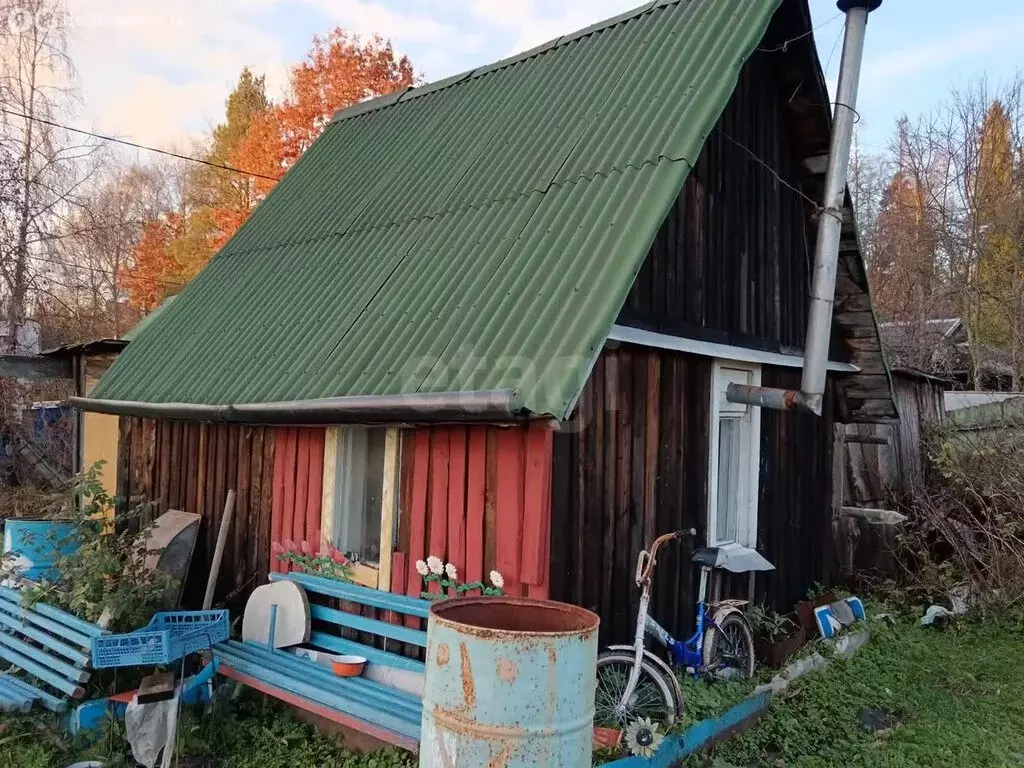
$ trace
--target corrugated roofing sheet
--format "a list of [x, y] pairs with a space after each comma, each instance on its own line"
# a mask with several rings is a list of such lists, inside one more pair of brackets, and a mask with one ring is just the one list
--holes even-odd
[[92, 395], [98, 399], [214, 404], [268, 402], [337, 396], [504, 389], [514, 390], [514, 404], [525, 412], [565, 417], [583, 384], [655, 235], [735, 85], [740, 67], [763, 35], [777, 0], [662, 0], [503, 62], [342, 112], [207, 267], [119, 358]]

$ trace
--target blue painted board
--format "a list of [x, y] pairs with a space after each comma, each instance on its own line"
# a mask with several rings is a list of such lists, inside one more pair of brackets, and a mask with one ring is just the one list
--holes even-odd
[[[31, 611], [57, 622], [91, 638], [104, 634], [104, 630], [96, 624], [89, 622], [55, 607], [42, 603], [37, 603], [31, 607]], [[7, 587], [0, 587], [0, 599], [21, 607], [22, 597], [18, 592]]]
[[7, 613], [0, 611], [0, 628], [12, 630], [18, 634], [33, 640], [44, 646], [48, 649], [79, 665], [86, 665], [89, 661], [89, 656], [81, 650], [66, 644], [47, 632], [37, 629]]
[[[217, 645], [213, 651], [222, 661], [242, 674], [328, 707], [411, 738], [418, 738], [420, 727], [420, 713], [404, 709], [394, 709], [365, 696], [355, 695], [344, 679], [336, 677], [337, 685], [331, 687], [313, 682], [283, 671], [273, 658], [257, 661], [241, 652], [240, 644], [231, 642]], [[311, 662], [302, 662], [308, 667], [316, 666]]]
[[77, 648], [87, 649], [91, 648], [91, 637], [83, 634], [25, 608], [16, 603], [10, 602], [0, 594], [0, 615], [10, 616], [22, 621], [35, 625], [63, 639]]
[[11, 675], [0, 675], [0, 686], [10, 691], [19, 691], [35, 700], [39, 700], [47, 708], [58, 712], [63, 710], [65, 704], [63, 700], [47, 692]]
[[670, 768], [685, 758], [700, 750], [733, 729], [766, 710], [770, 702], [770, 694], [768, 691], [748, 698], [728, 710], [721, 716], [696, 723], [682, 734], [668, 737], [663, 741], [658, 751], [653, 757], [648, 759], [632, 756], [606, 764], [607, 768]]
[[374, 648], [336, 636], [318, 632], [312, 632], [310, 640], [310, 644], [334, 653], [364, 656], [368, 662], [392, 667], [422, 674], [425, 673], [425, 666], [423, 662]]
[[73, 666], [49, 654], [43, 649], [25, 642], [9, 634], [0, 632], [0, 644], [14, 650], [43, 665], [71, 681], [81, 683], [87, 681], [90, 674], [79, 667]]
[[291, 573], [287, 574], [273, 573], [269, 577], [270, 581], [291, 581], [300, 585], [309, 591], [358, 603], [364, 605], [396, 612], [425, 619], [429, 614], [430, 601], [390, 593], [357, 585], [301, 573]]
[[318, 605], [311, 605], [310, 609], [312, 618], [332, 623], [406, 643], [414, 644], [425, 648], [427, 644], [427, 633], [423, 631], [409, 628]]

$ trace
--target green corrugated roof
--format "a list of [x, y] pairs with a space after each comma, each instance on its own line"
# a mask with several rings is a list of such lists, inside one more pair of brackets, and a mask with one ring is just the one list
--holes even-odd
[[340, 114], [207, 267], [119, 358], [92, 394], [96, 399], [212, 404], [269, 402], [341, 396], [512, 389], [518, 410], [566, 417], [662, 223], [735, 86], [740, 68], [760, 40], [778, 0], [661, 0], [515, 57], [441, 82], [357, 106]]

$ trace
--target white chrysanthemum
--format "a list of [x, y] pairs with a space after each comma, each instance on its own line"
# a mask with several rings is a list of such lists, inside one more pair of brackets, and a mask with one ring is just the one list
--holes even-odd
[[626, 744], [632, 755], [644, 758], [652, 758], [663, 741], [664, 736], [658, 732], [659, 726], [648, 718], [639, 718], [628, 726], [625, 733]]
[[455, 581], [457, 578], [457, 569], [452, 563], [448, 563], [445, 567], [445, 572], [449, 580]]
[[429, 572], [427, 564], [422, 560], [417, 560], [415, 564], [416, 571], [422, 576], [426, 576]]
[[426, 563], [430, 572], [436, 575], [442, 574], [445, 566], [439, 557], [432, 555], [427, 558]]
[[490, 580], [493, 586], [498, 589], [502, 589], [504, 586], [504, 580], [501, 574], [497, 570], [492, 570], [489, 575]]

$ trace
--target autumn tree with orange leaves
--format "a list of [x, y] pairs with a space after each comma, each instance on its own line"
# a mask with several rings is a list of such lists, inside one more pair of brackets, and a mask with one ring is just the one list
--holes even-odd
[[391, 43], [377, 35], [365, 40], [338, 27], [325, 37], [315, 37], [306, 60], [290, 69], [288, 93], [279, 104], [271, 104], [264, 94], [264, 80], [245, 69], [226, 103], [226, 121], [214, 129], [207, 161], [257, 174], [249, 175], [206, 167], [191, 173], [182, 196], [180, 210], [166, 213], [148, 224], [134, 254], [133, 263], [124, 269], [123, 280], [132, 304], [147, 311], [194, 276], [217, 250], [225, 244], [274, 185], [327, 127], [334, 114], [342, 108], [413, 85], [416, 78], [412, 64], [406, 56], [397, 56]]

